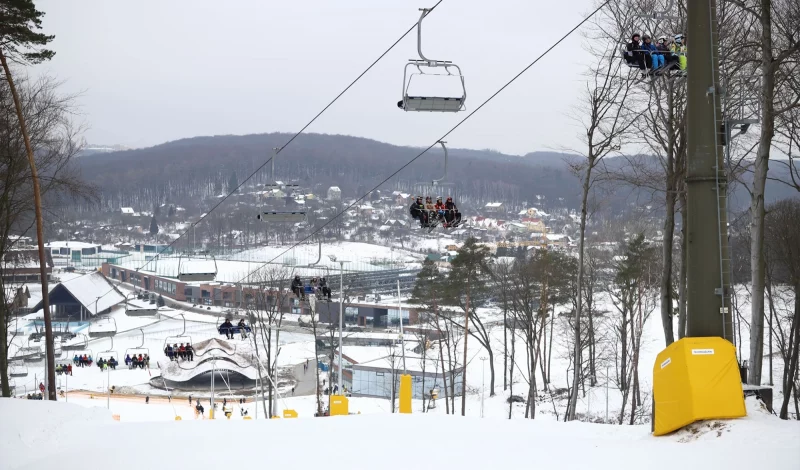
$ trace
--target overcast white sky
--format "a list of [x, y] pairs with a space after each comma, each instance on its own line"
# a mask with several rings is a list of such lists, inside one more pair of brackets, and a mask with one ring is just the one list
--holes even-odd
[[[37, 0], [37, 7], [45, 12], [44, 32], [57, 35], [51, 47], [57, 52], [52, 62], [36, 67], [32, 73], [49, 73], [64, 81], [65, 92], [83, 92], [79, 100], [89, 143], [147, 146], [190, 136], [297, 131], [419, 17], [418, 7], [434, 5], [435, 0], [184, 0], [124, 2], [101, 0]], [[590, 12], [591, 0], [548, 2], [537, 0], [445, 0], [423, 23], [424, 53], [430, 58], [451, 60], [460, 65], [466, 78], [468, 110], [473, 109]], [[449, 137], [447, 142], [454, 147], [498, 150], [516, 154], [577, 145], [577, 127], [567, 116], [584, 82], [581, 73], [589, 58], [581, 47], [582, 38], [577, 32]], [[413, 32], [307, 131], [351, 135], [402, 145], [428, 146], [466, 114], [412, 113], [398, 110], [404, 63], [417, 55]]]

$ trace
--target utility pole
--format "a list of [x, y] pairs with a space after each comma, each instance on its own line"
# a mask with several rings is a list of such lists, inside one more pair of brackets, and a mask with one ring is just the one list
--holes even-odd
[[718, 37], [716, 11], [716, 0], [694, 0], [687, 3], [687, 36], [693, 41], [691, 60], [687, 81], [687, 136], [688, 150], [687, 173], [687, 229], [688, 239], [687, 264], [687, 337], [722, 337], [733, 342], [729, 295], [730, 272], [728, 255], [727, 226], [727, 178], [724, 167], [724, 156], [720, 144], [725, 132], [721, 110], [721, 89], [719, 79]]

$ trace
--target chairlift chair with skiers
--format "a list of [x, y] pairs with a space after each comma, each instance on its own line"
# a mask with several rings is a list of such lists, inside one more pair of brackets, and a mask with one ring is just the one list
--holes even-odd
[[186, 322], [184, 314], [179, 314], [183, 320], [183, 328], [182, 333], [176, 336], [168, 336], [165, 340], [164, 344], [163, 349], [166, 350], [168, 345], [180, 344], [182, 343], [192, 345], [192, 340], [190, 335], [186, 335]]
[[98, 352], [95, 358], [95, 362], [99, 361], [102, 359], [105, 361], [109, 361], [112, 357], [119, 365], [119, 359], [117, 351], [114, 348], [114, 343], [113, 336], [108, 338], [111, 343], [109, 349], [102, 351]]
[[145, 336], [143, 331], [140, 327], [141, 339], [141, 344], [137, 347], [131, 348], [127, 348], [125, 352], [126, 357], [130, 356], [131, 357], [140, 355], [145, 356], [149, 356], [150, 353], [148, 348], [144, 346], [145, 342]]
[[[432, 9], [422, 8], [420, 17], [417, 24], [417, 49], [420, 59], [412, 59], [405, 65], [403, 78], [402, 99], [396, 105], [405, 111], [438, 112], [457, 112], [465, 109], [466, 91], [464, 77], [459, 66], [450, 61], [434, 60], [426, 58], [422, 52], [422, 33], [421, 25], [423, 20]], [[429, 94], [409, 93], [411, 83], [414, 77], [424, 77], [437, 77], [438, 82], [442, 78], [452, 78], [460, 84], [460, 93], [456, 96], [442, 97]], [[409, 68], [416, 68], [417, 72], [409, 72]], [[431, 73], [442, 69], [445, 73]], [[429, 69], [429, 73], [424, 72]]]
[[251, 327], [245, 323], [243, 319], [236, 323], [233, 323], [233, 317], [226, 317], [224, 323], [219, 321], [223, 317], [218, 317], [217, 328], [218, 333], [227, 337], [231, 337], [235, 334], [242, 334], [242, 328], [244, 331], [244, 336], [246, 337], [252, 331]]

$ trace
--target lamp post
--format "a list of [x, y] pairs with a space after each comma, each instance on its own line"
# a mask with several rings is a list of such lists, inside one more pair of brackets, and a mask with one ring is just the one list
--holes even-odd
[[339, 338], [338, 345], [339, 349], [338, 358], [338, 362], [337, 385], [339, 393], [343, 393], [342, 382], [342, 357], [343, 353], [342, 348], [343, 324], [343, 300], [344, 296], [343, 285], [343, 264], [351, 261], [346, 260], [337, 260], [337, 257], [333, 255], [329, 255], [329, 258], [334, 262], [338, 262], [340, 266], [340, 301], [339, 324]]

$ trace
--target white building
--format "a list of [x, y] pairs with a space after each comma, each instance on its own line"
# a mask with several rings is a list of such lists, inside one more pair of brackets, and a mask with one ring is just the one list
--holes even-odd
[[[403, 362], [400, 350], [396, 348], [394, 354], [387, 355], [387, 347], [345, 346], [342, 358], [343, 376], [343, 385], [355, 396], [361, 396], [383, 398], [391, 398], [393, 390], [395, 394], [399, 393], [399, 384], [400, 376], [403, 372]], [[441, 374], [441, 368], [434, 354], [423, 361], [422, 357], [406, 350], [405, 370], [412, 378], [412, 398], [417, 399], [430, 396], [431, 389], [443, 389], [446, 377], [448, 388], [453, 382], [455, 386], [455, 394], [461, 394], [463, 379], [463, 368], [458, 368], [445, 374]], [[334, 352], [334, 374], [338, 363], [338, 352]]]
[[327, 194], [327, 199], [330, 200], [341, 200], [341, 190], [338, 186], [333, 186], [328, 189]]
[[80, 263], [82, 256], [90, 256], [99, 254], [102, 250], [102, 245], [93, 243], [87, 243], [76, 241], [54, 241], [45, 244], [45, 249], [50, 251], [52, 255], [54, 264], [58, 266], [68, 265], [72, 263]]

